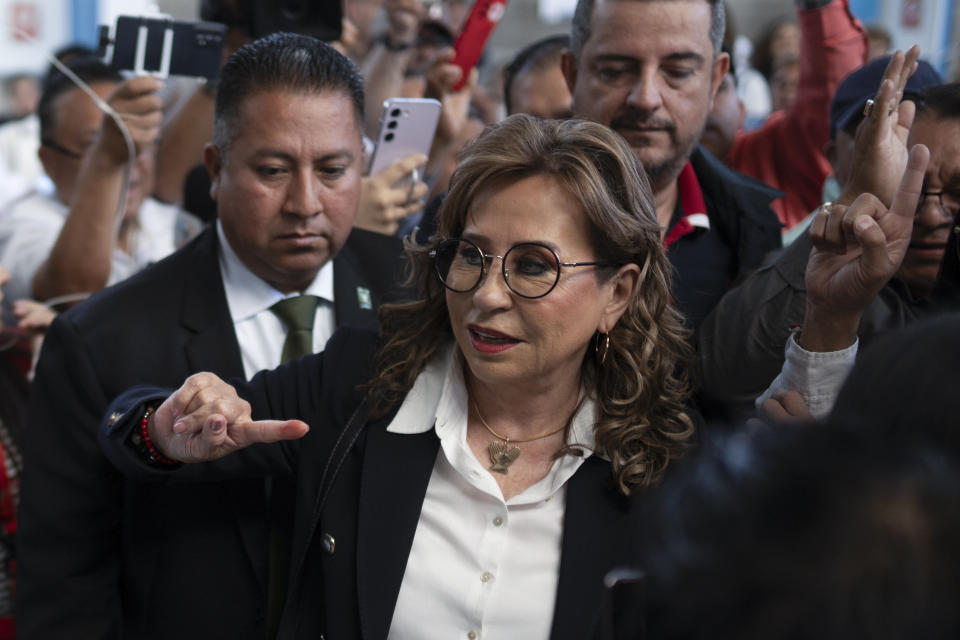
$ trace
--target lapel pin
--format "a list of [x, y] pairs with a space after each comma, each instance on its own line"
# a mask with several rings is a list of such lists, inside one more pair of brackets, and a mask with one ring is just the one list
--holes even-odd
[[358, 304], [361, 309], [372, 310], [372, 301], [369, 289], [358, 285], [357, 290]]

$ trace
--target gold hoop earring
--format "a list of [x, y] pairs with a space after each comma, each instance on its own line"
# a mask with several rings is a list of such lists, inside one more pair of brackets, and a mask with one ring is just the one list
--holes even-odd
[[596, 337], [595, 348], [595, 353], [601, 367], [604, 363], [610, 347], [610, 338], [608, 334], [598, 332]]

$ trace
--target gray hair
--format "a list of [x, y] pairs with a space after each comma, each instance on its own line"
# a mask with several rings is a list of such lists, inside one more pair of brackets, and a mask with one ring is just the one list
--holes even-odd
[[[591, 33], [591, 24], [592, 12], [595, 5], [595, 0], [578, 0], [572, 22], [571, 37], [571, 51], [579, 61], [584, 44], [588, 41]], [[714, 50], [714, 55], [720, 53], [726, 28], [725, 6], [722, 0], [704, 0], [710, 5], [711, 11], [710, 39]], [[681, 1], [679, 0], [634, 0], [638, 1]]]

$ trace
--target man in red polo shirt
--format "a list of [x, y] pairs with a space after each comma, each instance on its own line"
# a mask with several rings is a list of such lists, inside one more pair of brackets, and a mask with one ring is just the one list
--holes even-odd
[[782, 194], [731, 170], [697, 147], [714, 95], [729, 65], [729, 57], [720, 51], [726, 18], [721, 0], [579, 0], [574, 16], [570, 49], [561, 62], [573, 99], [574, 114], [611, 126], [630, 143], [650, 180], [667, 251], [676, 272], [674, 285], [675, 301], [694, 330], [735, 279], [755, 268], [767, 252], [780, 246], [780, 224], [769, 203]]
[[832, 98], [841, 80], [864, 63], [867, 44], [865, 29], [850, 11], [848, 0], [795, 0], [801, 36], [801, 53], [797, 98], [791, 106], [770, 116], [760, 129], [738, 135], [726, 160], [730, 167], [783, 191], [785, 196], [771, 205], [787, 230], [803, 222], [821, 203], [824, 182], [833, 170], [824, 150], [831, 138], [829, 111]]

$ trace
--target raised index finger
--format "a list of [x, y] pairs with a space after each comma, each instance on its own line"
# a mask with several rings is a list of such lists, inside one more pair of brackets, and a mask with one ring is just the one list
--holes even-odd
[[917, 207], [922, 189], [924, 174], [929, 160], [930, 152], [923, 144], [917, 144], [911, 148], [906, 169], [893, 201], [890, 211], [899, 218], [909, 219], [911, 223], [916, 213]]
[[308, 425], [301, 420], [258, 420], [234, 425], [233, 429], [237, 431], [238, 444], [245, 446], [256, 443], [270, 443], [285, 440], [297, 439], [303, 437], [309, 430]]
[[906, 83], [916, 70], [918, 66], [917, 62], [920, 54], [920, 49], [918, 45], [913, 45], [906, 53], [903, 64], [900, 69], [896, 84], [898, 98], [902, 98]]
[[905, 55], [903, 51], [897, 49], [891, 57], [881, 79], [881, 85], [884, 80], [890, 80], [894, 85], [894, 89], [901, 88], [900, 82], [905, 66]]

